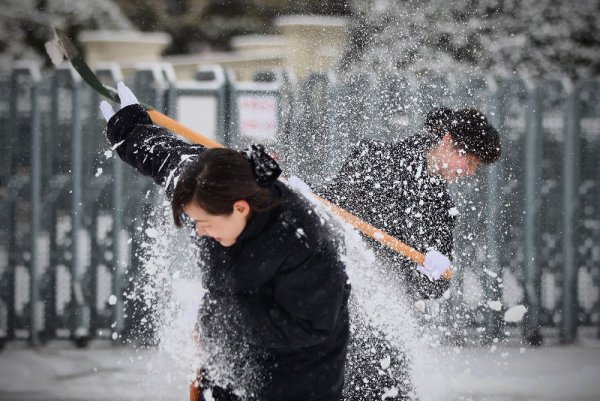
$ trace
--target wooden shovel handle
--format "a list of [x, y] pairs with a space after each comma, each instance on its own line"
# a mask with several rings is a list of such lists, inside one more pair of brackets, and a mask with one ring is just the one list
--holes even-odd
[[202, 390], [200, 385], [201, 377], [201, 373], [198, 373], [198, 375], [196, 379], [190, 383], [189, 392], [189, 400], [192, 401], [200, 401], [201, 397], [201, 392]]
[[[377, 241], [389, 248], [403, 255], [420, 265], [423, 265], [425, 261], [425, 255], [401, 241], [348, 212], [325, 199], [315, 195], [315, 198], [322, 203], [326, 205], [337, 215], [360, 231], [360, 232]], [[451, 279], [453, 272], [450, 268], [441, 276], [447, 280]]]
[[221, 148], [225, 146], [191, 129], [177, 121], [161, 113], [154, 109], [147, 109], [148, 114], [154, 123], [168, 129], [173, 132], [193, 143], [204, 145], [208, 148]]
[[194, 382], [190, 383], [190, 391], [189, 400], [192, 401], [200, 401], [200, 389], [197, 385], [196, 381], [192, 381]]
[[[369, 237], [412, 260], [420, 265], [424, 265], [425, 255], [399, 240], [393, 237], [343, 209], [320, 197], [315, 196], [320, 202], [331, 208], [334, 213], [353, 226], [361, 232]], [[219, 148], [225, 146], [193, 130], [163, 114], [154, 109], [148, 109], [147, 111], [153, 122], [172, 131], [193, 143], [204, 145], [208, 148]], [[453, 270], [449, 269], [441, 276], [448, 281], [453, 275]]]

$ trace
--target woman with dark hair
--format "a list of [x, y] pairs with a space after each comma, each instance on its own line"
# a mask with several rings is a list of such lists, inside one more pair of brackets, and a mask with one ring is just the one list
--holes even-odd
[[307, 200], [276, 179], [281, 171], [275, 161], [266, 154], [261, 146], [254, 146], [243, 152], [227, 149], [207, 149], [199, 145], [190, 145], [177, 139], [168, 131], [153, 125], [148, 115], [128, 89], [121, 82], [118, 87], [123, 108], [115, 114], [108, 102], [100, 105], [107, 122], [106, 135], [122, 159], [167, 188], [176, 226], [191, 224], [196, 231], [195, 242], [199, 248], [203, 284], [207, 291], [199, 312], [199, 339], [202, 350], [201, 400], [328, 401], [340, 399], [343, 383], [344, 367], [349, 331], [347, 300], [350, 291], [344, 265], [339, 257], [340, 237], [313, 209]]
[[[425, 254], [425, 264], [421, 266], [371, 240], [385, 275], [399, 282], [406, 294], [413, 300], [439, 297], [449, 288], [450, 282], [441, 275], [450, 268], [453, 245], [453, 230], [458, 212], [448, 190], [448, 183], [473, 175], [481, 165], [493, 163], [500, 157], [500, 139], [498, 133], [482, 113], [474, 109], [453, 110], [439, 107], [427, 114], [422, 132], [396, 142], [360, 141], [352, 150], [333, 181], [317, 192], [332, 202]], [[399, 390], [397, 396], [388, 399], [414, 399], [414, 394], [408, 374], [409, 365], [402, 354], [391, 363], [396, 367], [395, 379], [378, 373], [380, 356], [398, 353], [375, 331], [368, 333], [371, 328], [357, 327], [356, 331], [364, 334], [352, 336], [348, 359], [347, 400], [380, 399], [386, 388], [394, 387]], [[377, 350], [367, 357], [359, 351], [364, 348]]]

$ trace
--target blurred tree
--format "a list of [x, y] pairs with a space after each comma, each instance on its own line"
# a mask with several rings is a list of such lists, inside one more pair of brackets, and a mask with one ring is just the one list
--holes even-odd
[[50, 37], [49, 25], [59, 25], [74, 38], [81, 29], [140, 29], [146, 31], [167, 31], [174, 39], [166, 54], [185, 54], [205, 49], [228, 50], [231, 37], [243, 34], [274, 33], [273, 19], [280, 15], [298, 14], [353, 15], [351, 42], [344, 63], [345, 69], [380, 70], [400, 69], [405, 74], [452, 71], [456, 73], [489, 72], [499, 76], [507, 76], [516, 71], [533, 77], [567, 75], [573, 78], [600, 74], [600, 0], [580, 0], [572, 3], [559, 0], [332, 0], [325, 1], [309, 0], [81, 0], [5, 0], [0, 10], [0, 71], [6, 71], [12, 61], [18, 59], [46, 60], [42, 44]]
[[519, 1], [479, 0], [481, 11], [477, 17], [487, 25], [480, 40], [486, 55], [479, 62], [484, 69], [492, 69], [496, 74], [506, 75], [516, 71], [534, 78], [565, 75], [574, 78], [589, 77], [600, 74], [600, 0], [581, 0], [573, 2], [558, 0], [523, 0]]
[[431, 72], [445, 73], [449, 71], [458, 74], [473, 72], [492, 73], [497, 76], [508, 76], [517, 71], [532, 78], [565, 75], [575, 79], [600, 74], [600, 0], [582, 0], [575, 2], [567, 2], [560, 0], [391, 0], [353, 0], [353, 7], [356, 11], [352, 33], [352, 42], [347, 54], [344, 65], [346, 69], [400, 70], [406, 74], [421, 74]]
[[64, 29], [76, 41], [79, 30], [110, 29], [119, 30], [166, 31], [174, 39], [165, 54], [185, 54], [207, 49], [228, 50], [231, 37], [242, 34], [273, 33], [273, 20], [276, 16], [294, 14], [350, 15], [349, 0], [330, 0], [325, 2], [314, 0], [140, 0], [4, 0], [0, 9], [0, 72], [7, 71], [14, 60], [30, 59], [48, 62], [43, 45], [51, 36], [50, 25], [56, 25]]
[[206, 49], [221, 50], [228, 50], [231, 37], [246, 34], [273, 33], [273, 20], [277, 15], [299, 14], [350, 15], [349, 0], [333, 0], [325, 2], [314, 0], [232, 0], [226, 1], [204, 0], [116, 0], [124, 12], [142, 31], [165, 31], [173, 37], [172, 45], [166, 50], [166, 54], [182, 54], [195, 52]]
[[374, 0], [366, 2], [354, 0], [354, 5], [357, 11], [351, 31], [351, 44], [343, 67], [351, 70], [355, 69], [372, 70], [382, 73], [388, 71], [397, 70], [407, 74], [441, 73], [446, 71], [449, 64], [458, 72], [467, 70], [475, 64], [480, 50], [477, 38], [480, 32], [480, 26], [469, 24], [471, 15], [453, 3], [465, 4], [465, 2], [444, 2], [440, 0]]
[[49, 62], [45, 54], [44, 44], [51, 36], [51, 26], [54, 25], [62, 28], [72, 37], [76, 37], [77, 32], [83, 29], [133, 29], [132, 25], [112, 0], [79, 0], [75, 2], [67, 0], [4, 0], [0, 9], [0, 72], [7, 72], [13, 61], [25, 59]]

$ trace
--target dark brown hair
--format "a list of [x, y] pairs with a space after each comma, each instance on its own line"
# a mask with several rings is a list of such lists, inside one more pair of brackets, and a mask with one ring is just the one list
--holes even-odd
[[473, 154], [479, 158], [483, 163], [492, 163], [499, 159], [501, 152], [501, 145], [498, 131], [494, 128], [485, 115], [476, 109], [462, 109], [454, 111], [447, 108], [436, 108], [428, 113], [425, 120], [425, 129], [439, 140], [448, 132], [451, 134], [453, 141], [459, 148], [463, 149], [468, 153]]
[[259, 186], [251, 163], [243, 154], [236, 150], [224, 148], [217, 148], [204, 150], [184, 171], [179, 178], [173, 193], [171, 204], [175, 225], [179, 227], [183, 226], [183, 207], [193, 201], [210, 215], [230, 215], [233, 211], [233, 206], [236, 201], [243, 200], [248, 202], [252, 212], [259, 212], [268, 209], [271, 205], [271, 186]]

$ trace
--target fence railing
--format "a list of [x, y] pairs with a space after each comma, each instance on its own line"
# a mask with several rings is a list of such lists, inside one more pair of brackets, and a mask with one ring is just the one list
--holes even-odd
[[[195, 81], [178, 82], [167, 64], [140, 66], [128, 82], [139, 99], [167, 113], [191, 127], [229, 146], [241, 147], [253, 142], [263, 142], [282, 162], [287, 172], [298, 174], [317, 186], [334, 174], [354, 141], [362, 137], [396, 140], [419, 128], [425, 113], [433, 106], [477, 107], [487, 114], [502, 133], [503, 158], [467, 183], [452, 187], [461, 214], [455, 235], [457, 272], [447, 310], [452, 317], [449, 330], [460, 336], [465, 327], [478, 328], [487, 340], [504, 337], [507, 331], [515, 331], [534, 344], [547, 332], [556, 331], [564, 343], [574, 341], [579, 329], [597, 336], [600, 320], [600, 168], [597, 156], [600, 145], [600, 80], [587, 80], [573, 84], [553, 79], [530, 83], [517, 79], [497, 81], [474, 76], [458, 82], [439, 76], [411, 82], [399, 76], [312, 74], [300, 83], [288, 71], [258, 72], [253, 82], [237, 82], [233, 75], [216, 66], [199, 68]], [[143, 267], [136, 255], [144, 242], [146, 215], [152, 209], [157, 191], [150, 181], [139, 177], [112, 155], [101, 132], [105, 124], [98, 112], [99, 98], [67, 67], [43, 74], [35, 64], [17, 64], [9, 77], [0, 81], [0, 222], [0, 341], [26, 339], [33, 343], [56, 338], [68, 338], [83, 346], [90, 338], [103, 337], [118, 339], [132, 335], [141, 317], [139, 305], [132, 301], [125, 305], [123, 294], [143, 280]], [[112, 85], [123, 77], [117, 65], [106, 65], [96, 71], [101, 80]], [[503, 318], [505, 310], [521, 303], [529, 309], [523, 322], [507, 323]]]

